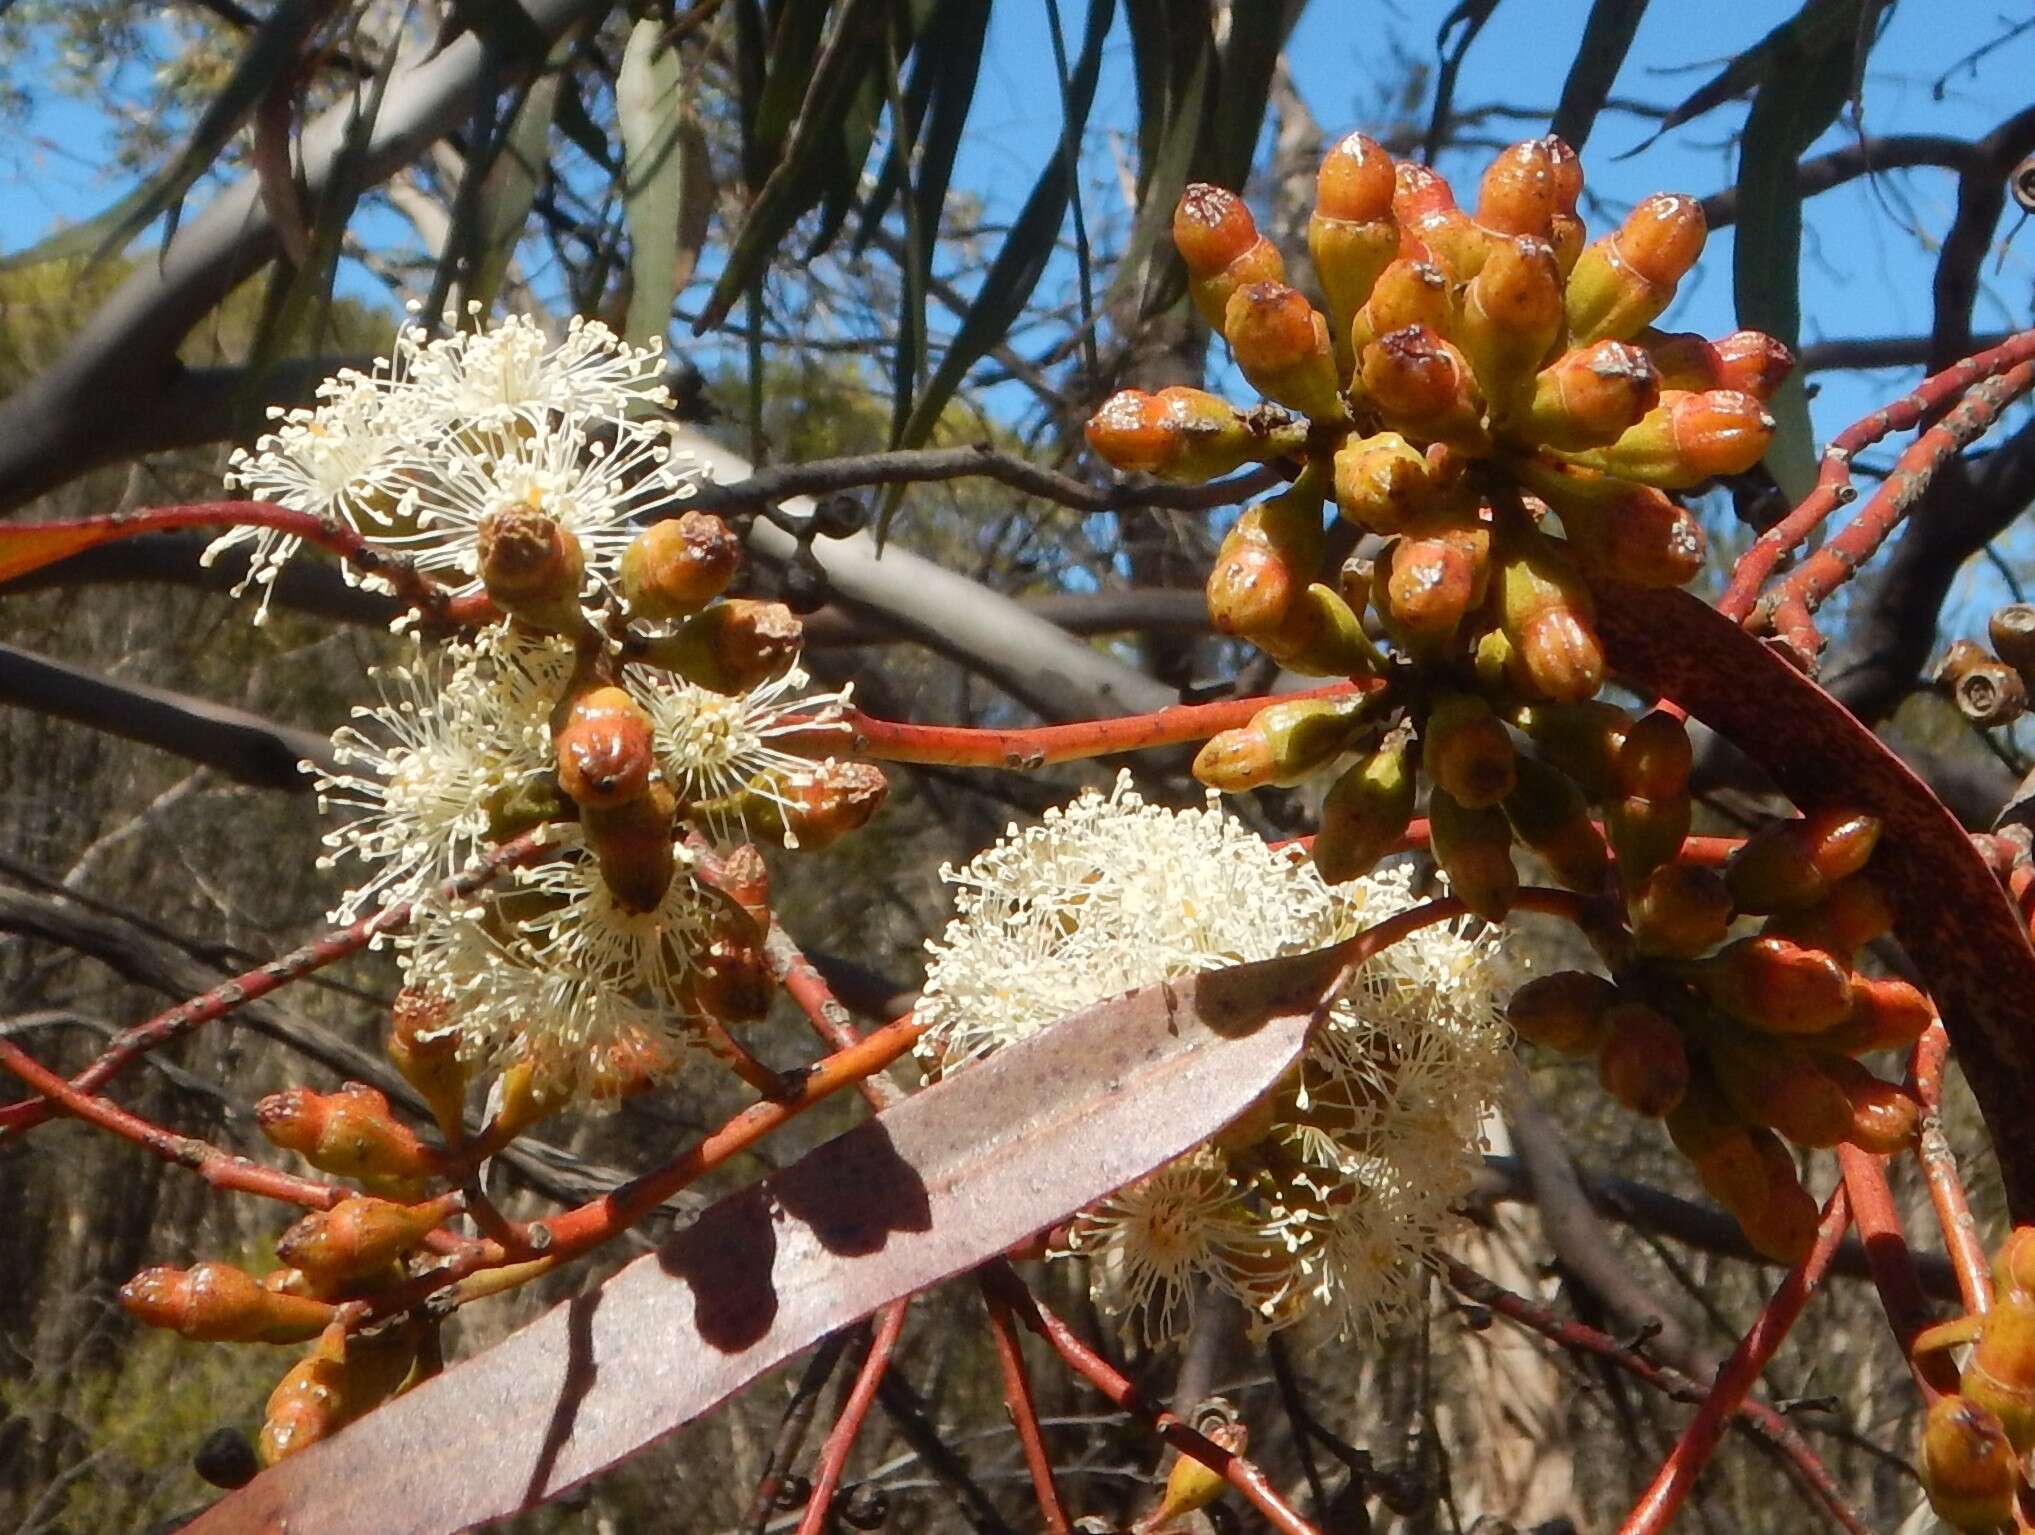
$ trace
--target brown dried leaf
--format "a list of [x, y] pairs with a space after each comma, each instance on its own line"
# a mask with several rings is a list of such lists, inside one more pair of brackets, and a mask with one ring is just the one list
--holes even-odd
[[1314, 1006], [1348, 954], [1331, 950], [1150, 987], [1085, 1011], [917, 1095], [707, 1210], [696, 1223], [609, 1280], [334, 1437], [283, 1462], [188, 1525], [189, 1534], [441, 1535], [545, 1502], [702, 1413], [818, 1339], [892, 1301], [977, 1265], [1196, 1145], [1241, 1113], [1297, 1060]]

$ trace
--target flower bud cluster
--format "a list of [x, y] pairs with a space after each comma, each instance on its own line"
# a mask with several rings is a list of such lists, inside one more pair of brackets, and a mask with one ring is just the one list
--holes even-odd
[[1993, 1266], [1994, 1301], [1989, 1311], [1922, 1330], [1914, 1340], [1913, 1351], [1920, 1355], [1963, 1344], [1971, 1345], [1959, 1375], [1958, 1390], [1934, 1401], [1925, 1420], [1919, 1468], [1931, 1508], [1945, 1524], [1962, 1531], [1989, 1531], [2016, 1523], [2016, 1498], [2028, 1483], [2027, 1458], [2035, 1446], [2035, 1227], [2016, 1227], [2001, 1246]]
[[[1632, 1112], [1660, 1119], [1711, 1195], [1732, 1212], [1756, 1249], [1779, 1261], [1794, 1262], [1811, 1244], [1819, 1214], [1788, 1150], [1850, 1143], [1880, 1155], [1904, 1148], [1916, 1132], [1920, 1106], [1904, 1087], [1876, 1076], [1856, 1057], [1913, 1044], [1935, 1016], [1926, 996], [1904, 980], [1869, 978], [1855, 968], [1860, 948], [1891, 929], [1892, 909], [1867, 868], [1881, 829], [1874, 817], [1836, 810], [1770, 823], [1738, 849], [1721, 873], [1678, 856], [1686, 826], [1686, 759], [1673, 745], [1678, 724], [1648, 743], [1634, 726], [1612, 767], [1621, 795], [1606, 823], [1626, 894], [1624, 925], [1600, 925], [1590, 933], [1614, 979], [1575, 970], [1548, 974], [1518, 988], [1507, 1013], [1519, 1037], [1569, 1056], [1595, 1057], [1602, 1087]], [[1733, 936], [1740, 918], [1763, 918], [1758, 931]]]

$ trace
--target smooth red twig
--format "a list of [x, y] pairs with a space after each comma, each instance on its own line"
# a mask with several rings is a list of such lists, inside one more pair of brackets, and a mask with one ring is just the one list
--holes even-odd
[[1659, 1535], [1680, 1508], [1715, 1449], [1727, 1425], [1794, 1324], [1831, 1261], [1850, 1223], [1850, 1210], [1845, 1184], [1840, 1183], [1826, 1202], [1810, 1252], [1791, 1269], [1721, 1369], [1704, 1400], [1667, 1457], [1653, 1481], [1620, 1527], [1620, 1535]]
[[1941, 1108], [1944, 1072], [1950, 1043], [1941, 1021], [1932, 1023], [1915, 1045], [1911, 1062], [1911, 1086], [1922, 1107], [1918, 1141], [1918, 1156], [1967, 1313], [1983, 1316], [1992, 1306], [1993, 1289], [1989, 1263], [1942, 1123]]
[[837, 1419], [824, 1442], [816, 1464], [811, 1492], [798, 1528], [798, 1535], [819, 1535], [828, 1526], [830, 1509], [850, 1454], [896, 1348], [909, 1305], [908, 1297], [890, 1302], [879, 1310], [872, 1343]]
[[195, 1171], [215, 1188], [256, 1194], [310, 1209], [329, 1209], [350, 1191], [338, 1187], [298, 1177], [225, 1153], [204, 1140], [179, 1134], [85, 1091], [40, 1064], [11, 1042], [0, 1038], [0, 1065], [41, 1096], [38, 1103], [76, 1118], [134, 1144], [165, 1161]]
[[1777, 638], [1805, 663], [1813, 660], [1824, 644], [1812, 618], [1821, 603], [1868, 561], [1918, 502], [1946, 463], [1996, 422], [2001, 412], [2035, 385], [2035, 361], [2029, 359], [1975, 385], [1949, 413], [1923, 433], [1901, 454], [1888, 478], [1855, 517], [1762, 596], [1749, 621], [1756, 627], [1771, 623]]
[[1957, 1390], [1957, 1374], [1947, 1354], [1938, 1351], [1917, 1355], [1913, 1347], [1916, 1335], [1933, 1321], [1884, 1171], [1884, 1159], [1842, 1142], [1837, 1149], [1840, 1166], [1887, 1322], [1926, 1399]]
[[[765, 958], [773, 975], [799, 1007], [820, 1039], [836, 1050], [848, 1049], [864, 1038], [821, 975], [782, 926], [773, 919], [765, 941]], [[904, 1095], [896, 1085], [883, 1075], [870, 1075], [856, 1084], [866, 1101], [879, 1112], [897, 1102]]]
[[1035, 1492], [1043, 1535], [1069, 1535], [1070, 1525], [1056, 1487], [1051, 1460], [1044, 1442], [1011, 1308], [986, 1280], [981, 1285], [991, 1336], [999, 1362], [1004, 1397]]
[[983, 1284], [1002, 1299], [1024, 1325], [1047, 1341], [1067, 1364], [1121, 1411], [1138, 1418], [1169, 1445], [1214, 1471], [1246, 1497], [1282, 1535], [1320, 1535], [1320, 1531], [1287, 1503], [1256, 1464], [1218, 1445], [1172, 1413], [1148, 1400], [1121, 1372], [1083, 1342], [1067, 1324], [1040, 1301], [1006, 1263], [988, 1264], [982, 1271]]
[[1912, 428], [1975, 384], [2035, 357], [2035, 330], [2016, 335], [1923, 381], [1912, 393], [1872, 413], [1837, 435], [1826, 447], [1816, 485], [1798, 506], [1755, 541], [1734, 567], [1726, 591], [1717, 603], [1718, 610], [1738, 622], [1752, 613], [1764, 585], [1785, 556], [1804, 543], [1838, 507], [1856, 498], [1851, 481], [1851, 463], [1859, 452], [1891, 434]]
[[[140, 1056], [250, 1001], [256, 1000], [367, 946], [375, 936], [400, 929], [412, 917], [413, 903], [401, 903], [303, 946], [121, 1032], [69, 1085], [80, 1093], [92, 1093]], [[515, 864], [529, 858], [545, 845], [545, 830], [538, 829], [499, 846], [468, 871], [440, 886], [446, 900], [463, 899]], [[10, 1134], [23, 1133], [46, 1121], [55, 1110], [46, 1096], [0, 1106], [0, 1145]]]
[[[1569, 1350], [1599, 1358], [1672, 1399], [1699, 1404], [1706, 1393], [1693, 1379], [1582, 1323], [1562, 1317], [1531, 1299], [1506, 1289], [1454, 1259], [1444, 1256], [1441, 1261], [1450, 1285], [1469, 1300], [1487, 1308]], [[1859, 1512], [1850, 1505], [1831, 1472], [1804, 1438], [1774, 1407], [1748, 1396], [1736, 1406], [1734, 1425], [1774, 1448], [1792, 1463], [1834, 1522], [1853, 1535], [1872, 1535]]]
[[839, 722], [814, 723], [810, 729], [793, 729], [772, 740], [777, 747], [814, 756], [858, 755], [885, 761], [953, 766], [988, 766], [1027, 771], [1051, 764], [1203, 740], [1222, 730], [1247, 724], [1265, 705], [1297, 699], [1332, 696], [1381, 686], [1375, 681], [1341, 683], [1273, 697], [1260, 696], [1196, 705], [1177, 705], [1143, 714], [1030, 728], [1000, 729], [920, 724], [883, 720], [849, 708]]

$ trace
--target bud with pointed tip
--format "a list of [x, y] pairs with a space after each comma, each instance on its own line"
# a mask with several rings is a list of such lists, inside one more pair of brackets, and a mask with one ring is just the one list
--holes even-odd
[[183, 1336], [197, 1341], [288, 1343], [313, 1338], [334, 1319], [335, 1307], [323, 1301], [271, 1291], [240, 1268], [217, 1262], [202, 1262], [185, 1271], [160, 1265], [143, 1269], [121, 1287], [118, 1299], [128, 1312], [146, 1325], [174, 1330]]
[[1750, 1132], [1753, 1144], [1760, 1157], [1766, 1177], [1765, 1196], [1756, 1207], [1733, 1207], [1732, 1212], [1754, 1248], [1774, 1261], [1791, 1265], [1799, 1262], [1812, 1248], [1820, 1218], [1819, 1205], [1804, 1187], [1791, 1155], [1777, 1134], [1760, 1126]]
[[1740, 330], [1713, 342], [1697, 334], [1647, 331], [1636, 338], [1659, 371], [1662, 389], [1680, 391], [1737, 390], [1763, 401], [1770, 400], [1792, 371], [1795, 359], [1783, 344], [1760, 331]]
[[1374, 565], [1371, 601], [1387, 633], [1403, 648], [1417, 655], [1435, 656], [1453, 641], [1466, 615], [1484, 601], [1490, 574], [1490, 535], [1486, 525], [1470, 516], [1453, 516], [1438, 511], [1392, 542]]
[[1679, 1104], [1688, 1088], [1691, 1065], [1681, 1033], [1668, 1018], [1644, 1002], [1626, 1001], [1612, 1006], [1605, 1015], [1606, 1039], [1598, 1054], [1599, 1080], [1605, 1091], [1633, 1112], [1649, 1118], [1662, 1118]]
[[1491, 923], [1504, 920], [1520, 882], [1510, 854], [1512, 832], [1503, 812], [1495, 808], [1475, 809], [1463, 806], [1438, 785], [1430, 792], [1429, 809], [1431, 849], [1452, 890], [1471, 912]]
[[619, 573], [629, 616], [656, 621], [677, 620], [692, 616], [725, 591], [741, 566], [741, 541], [718, 515], [690, 510], [675, 518], [658, 522], [634, 539], [623, 554]]
[[418, 1180], [438, 1172], [441, 1158], [391, 1114], [386, 1096], [372, 1087], [352, 1081], [329, 1095], [298, 1087], [264, 1097], [255, 1104], [255, 1119], [264, 1136], [280, 1148], [295, 1151], [321, 1170], [357, 1180], [376, 1192], [405, 1193]]
[[1212, 329], [1222, 331], [1228, 300], [1240, 285], [1258, 281], [1283, 282], [1285, 274], [1282, 260], [1272, 243], [1259, 234], [1249, 210], [1235, 193], [1200, 182], [1187, 185], [1176, 208], [1172, 228], [1174, 242], [1189, 273], [1189, 292], [1199, 312]]
[[1758, 398], [1733, 390], [1714, 390], [1697, 393], [1663, 392], [1659, 403], [1611, 445], [1576, 454], [1575, 461], [1620, 477], [1669, 490], [1689, 489], [1714, 476], [1745, 472], [1764, 456], [1777, 425]]
[[1376, 655], [1351, 604], [1334, 589], [1321, 582], [1310, 583], [1275, 626], [1248, 636], [1258, 647], [1288, 670], [1304, 675], [1353, 677], [1376, 674]]
[[1531, 527], [1518, 530], [1498, 551], [1496, 579], [1501, 627], [1518, 651], [1522, 668], [1540, 695], [1557, 702], [1579, 702], [1592, 698], [1603, 684], [1606, 660], [1594, 626], [1594, 603], [1588, 587], [1567, 553]]
[[327, 1210], [308, 1212], [276, 1240], [276, 1255], [330, 1294], [387, 1269], [390, 1263], [418, 1247], [426, 1235], [460, 1209], [460, 1195], [448, 1194], [421, 1205], [405, 1205], [366, 1196], [350, 1195]]
[[1219, 632], [1250, 637], [1277, 627], [1317, 575], [1326, 545], [1322, 519], [1323, 494], [1318, 474], [1305, 471], [1288, 490], [1245, 509], [1225, 535], [1208, 578], [1206, 590], [1211, 621]]
[[478, 573], [488, 594], [496, 606], [533, 627], [556, 633], [575, 633], [584, 623], [579, 599], [585, 580], [585, 556], [576, 535], [536, 508], [521, 506], [488, 513], [479, 522], [476, 538]]
[[1818, 1035], [1843, 1023], [1854, 1008], [1854, 986], [1848, 973], [1829, 953], [1800, 947], [1784, 939], [1761, 936], [1739, 939], [1689, 968], [1689, 977], [1708, 1000], [1732, 1017], [1757, 1030], [1776, 1035]]
[[676, 796], [661, 777], [651, 779], [635, 798], [614, 805], [590, 806], [582, 811], [581, 828], [588, 847], [594, 852], [603, 882], [616, 905], [625, 913], [640, 914], [656, 910], [676, 876]]
[[1499, 805], [1512, 791], [1516, 782], [1516, 754], [1509, 734], [1482, 697], [1473, 694], [1445, 692], [1436, 697], [1422, 725], [1423, 768], [1429, 779], [1467, 808], [1481, 809]]
[[1901, 1085], [1881, 1079], [1851, 1057], [1817, 1050], [1817, 1066], [1844, 1092], [1852, 1107], [1852, 1123], [1846, 1139], [1873, 1155], [1892, 1155], [1912, 1145], [1920, 1119], [1920, 1103]]
[[1706, 1191], [1732, 1212], [1763, 1205], [1768, 1187], [1767, 1170], [1745, 1119], [1730, 1105], [1706, 1065], [1694, 1071], [1682, 1101], [1666, 1116], [1665, 1125], [1674, 1146], [1692, 1163]]
[[645, 709], [621, 686], [601, 685], [586, 689], [564, 705], [553, 731], [558, 784], [583, 810], [618, 806], [643, 794], [655, 769], [654, 727]]
[[1218, 733], [1205, 743], [1191, 765], [1195, 778], [1218, 791], [1235, 793], [1263, 786], [1291, 787], [1307, 779], [1349, 748], [1355, 734], [1367, 724], [1368, 701], [1362, 694], [1296, 699], [1266, 705], [1246, 725]]
[[1282, 457], [1304, 450], [1307, 426], [1276, 411], [1245, 412], [1215, 394], [1178, 385], [1153, 393], [1127, 388], [1109, 397], [1084, 426], [1091, 448], [1111, 466], [1123, 472], [1143, 472], [1178, 483], [1201, 483], [1237, 469], [1244, 463]]
[[1335, 885], [1366, 874], [1402, 841], [1411, 820], [1415, 803], [1416, 781], [1405, 736], [1398, 734], [1348, 769], [1330, 789], [1324, 799], [1312, 851], [1313, 862], [1324, 880]]
[[1606, 1014], [1618, 1000], [1617, 988], [1607, 978], [1571, 969], [1537, 977], [1517, 988], [1507, 1006], [1506, 1017], [1517, 1034], [1525, 1040], [1573, 1056], [1591, 1056], [1601, 1049], [1611, 1030]]
[[1659, 402], [1662, 387], [1656, 370], [1644, 352], [1622, 341], [1605, 340], [1564, 352], [1534, 377], [1532, 390], [1505, 425], [1506, 435], [1524, 444], [1542, 445], [1564, 453], [1611, 446], [1636, 427]]
[[400, 1327], [371, 1337], [347, 1335], [341, 1327], [328, 1328], [315, 1348], [284, 1375], [267, 1400], [264, 1423], [255, 1448], [262, 1464], [267, 1467], [332, 1435], [396, 1393], [411, 1372], [417, 1357], [418, 1328]]
[[1504, 802], [1504, 810], [1519, 840], [1547, 862], [1557, 883], [1582, 894], [1593, 894], [1603, 888], [1610, 858], [1603, 837], [1590, 820], [1582, 792], [1568, 776], [1536, 759], [1521, 756], [1516, 763], [1517, 786]]
[[1443, 492], [1430, 459], [1396, 432], [1383, 431], [1368, 437], [1348, 436], [1338, 448], [1334, 458], [1334, 492], [1339, 514], [1363, 529], [1388, 536], [1404, 531], [1415, 519], [1435, 508]]
[[1885, 1049], [1909, 1049], [1937, 1018], [1936, 1010], [1926, 995], [1912, 984], [1896, 978], [1851, 977], [1851, 1015], [1817, 1038], [1818, 1047], [1855, 1056]]
[[1678, 194], [1657, 194], [1640, 202], [1619, 230], [1596, 241], [1579, 255], [1567, 285], [1567, 310], [1572, 343], [1582, 344], [1604, 338], [1630, 339], [1667, 308], [1680, 281], [1701, 253], [1707, 229], [1699, 201]]
[[1882, 888], [1860, 873], [1830, 886], [1817, 904], [1774, 915], [1761, 928], [1764, 934], [1787, 938], [1806, 947], [1824, 949], [1848, 963], [1858, 949], [1893, 930], [1894, 912]]
[[1578, 499], [1558, 508], [1567, 541], [1583, 569], [1591, 575], [1645, 589], [1670, 589], [1685, 586], [1702, 572], [1708, 555], [1708, 539], [1696, 515], [1661, 492], [1638, 484], [1620, 483], [1617, 497]]
[[680, 626], [673, 634], [652, 639], [643, 648], [638, 658], [646, 664], [668, 670], [699, 686], [725, 694], [742, 694], [782, 675], [795, 663], [804, 638], [801, 620], [782, 602], [730, 597], [716, 603]]
[[1637, 951], [1643, 955], [1690, 959], [1724, 942], [1733, 916], [1732, 899], [1720, 876], [1713, 869], [1674, 860], [1657, 867], [1630, 892], [1628, 912]]
[[1469, 366], [1460, 352], [1428, 326], [1414, 324], [1385, 334], [1364, 347], [1359, 358], [1359, 377], [1366, 393], [1395, 427], [1420, 442], [1443, 442], [1476, 456], [1489, 448], [1489, 436], [1483, 421], [1483, 402]]
[[1465, 282], [1474, 276], [1495, 237], [1459, 209], [1447, 181], [1429, 166], [1404, 160], [1396, 165], [1393, 211], [1401, 231], [1400, 255], [1429, 259], [1444, 267], [1454, 282]]
[[1564, 322], [1561, 275], [1551, 249], [1539, 239], [1522, 236], [1496, 243], [1476, 276], [1465, 287], [1453, 337], [1469, 363], [1485, 398], [1501, 411], [1517, 399], [1533, 394], [1536, 374], [1559, 337]]
[[1222, 330], [1246, 379], [1265, 397], [1319, 421], [1345, 421], [1349, 418], [1340, 393], [1340, 378], [1324, 317], [1297, 290], [1278, 282], [1255, 282], [1238, 287], [1228, 301]]
[[1668, 710], [1655, 709], [1633, 721], [1624, 734], [1617, 760], [1617, 785], [1624, 795], [1651, 798], [1664, 798], [1687, 793], [1693, 762], [1693, 747], [1683, 721]]
[[1854, 1126], [1852, 1101], [1836, 1081], [1820, 1069], [1813, 1053], [1772, 1039], [1753, 1039], [1719, 1026], [1705, 1039], [1710, 1066], [1729, 1103], [1751, 1123], [1767, 1126], [1798, 1146], [1829, 1148], [1850, 1137]]
[[2016, 1495], [2020, 1483], [2019, 1456], [1998, 1419], [1990, 1410], [1955, 1393], [1940, 1398], [1928, 1409], [1922, 1443], [1921, 1476], [1931, 1509], [1947, 1524], [1966, 1532], [1989, 1531], [2013, 1523]]
[[1396, 179], [1390, 154], [1361, 133], [1352, 133], [1327, 153], [1318, 173], [1316, 203], [1308, 225], [1307, 240], [1312, 263], [1327, 302], [1329, 327], [1341, 374], [1347, 376], [1351, 370], [1350, 326], [1383, 269], [1395, 259], [1400, 235], [1390, 207]]
[[1632, 723], [1624, 710], [1615, 705], [1592, 700], [1568, 703], [1534, 702], [1511, 711], [1511, 721], [1526, 734], [1546, 761], [1576, 783], [1590, 799], [1601, 800], [1621, 793], [1619, 765], [1624, 739]]
[[1727, 865], [1726, 878], [1739, 909], [1758, 914], [1815, 906], [1835, 884], [1862, 871], [1878, 843], [1882, 825], [1879, 818], [1861, 811], [1835, 808], [1810, 812], [1807, 816], [1768, 823], [1736, 850]]
[[818, 852], [868, 823], [887, 797], [888, 782], [879, 766], [862, 761], [827, 759], [802, 770], [772, 770], [733, 794], [690, 804], [684, 811], [689, 822], [706, 828], [736, 823], [747, 837], [775, 846]]

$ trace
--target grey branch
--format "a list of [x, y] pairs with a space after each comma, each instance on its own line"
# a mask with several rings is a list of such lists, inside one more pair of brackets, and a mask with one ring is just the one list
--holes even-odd
[[[0, 510], [11, 508], [87, 469], [187, 435], [181, 424], [218, 410], [221, 389], [180, 364], [176, 353], [187, 333], [239, 283], [275, 256], [276, 232], [251, 174], [232, 184], [183, 225], [160, 257], [142, 261], [96, 312], [55, 363], [0, 404]], [[420, 44], [405, 49], [368, 136], [362, 168], [367, 185], [384, 180], [463, 120], [492, 72], [479, 37], [468, 32], [435, 54]], [[310, 204], [315, 206], [340, 164], [351, 124], [352, 104], [343, 101], [310, 124], [302, 138], [301, 174]], [[550, 38], [601, 6], [592, 0], [519, 0], [536, 26]]]
[[213, 768], [237, 782], [256, 787], [304, 791], [311, 786], [298, 764], [307, 760], [323, 765], [331, 763], [331, 745], [324, 737], [181, 693], [112, 679], [0, 643], [0, 702], [30, 709], [106, 731]]

